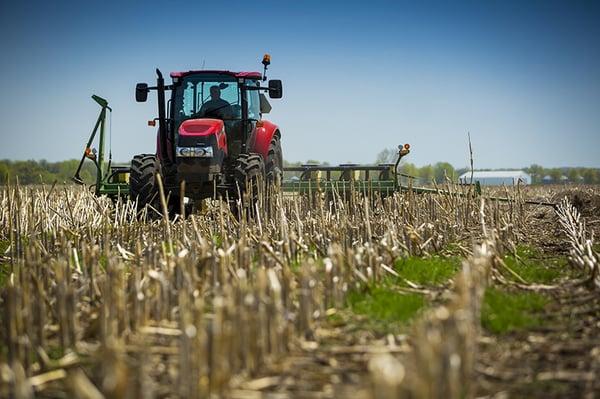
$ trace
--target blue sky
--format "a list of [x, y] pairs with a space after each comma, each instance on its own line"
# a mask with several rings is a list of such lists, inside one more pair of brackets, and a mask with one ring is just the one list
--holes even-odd
[[269, 76], [284, 81], [284, 99], [271, 101], [274, 109], [268, 118], [282, 127], [284, 157], [291, 161], [314, 159], [336, 163], [373, 161], [379, 151], [408, 141], [412, 146], [410, 160], [418, 165], [446, 161], [460, 168], [468, 164], [467, 132], [471, 132], [476, 168], [520, 167], [536, 163], [546, 166], [600, 166], [600, 3], [595, 1], [529, 1], [403, 2], [374, 0], [367, 2], [262, 1], [258, 2], [66, 2], [3, 2], [0, 6], [0, 120], [0, 159], [45, 159], [53, 161], [79, 157], [97, 115], [98, 107], [90, 98], [92, 93], [107, 98], [114, 109], [112, 120], [113, 158], [127, 162], [133, 154], [154, 151], [155, 130], [145, 125], [156, 113], [156, 102], [134, 103], [135, 82], [153, 82], [155, 67], [164, 71], [210, 68], [259, 71], [262, 54], [268, 52], [273, 56]]

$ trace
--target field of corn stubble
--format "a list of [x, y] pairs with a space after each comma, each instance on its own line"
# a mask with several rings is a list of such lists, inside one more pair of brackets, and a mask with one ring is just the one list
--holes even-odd
[[[417, 195], [406, 191], [384, 198], [366, 198], [357, 194], [333, 198], [274, 195], [254, 218], [234, 218], [224, 202], [213, 201], [188, 218], [141, 220], [135, 215], [135, 204], [111, 201], [72, 187], [5, 187], [0, 192], [0, 397], [31, 398], [205, 398], [341, 398], [592, 397], [600, 392], [600, 286], [598, 246], [592, 237], [600, 232], [600, 189], [594, 187], [505, 189], [494, 194], [511, 197], [512, 203], [502, 203], [470, 197], [460, 188], [448, 187], [453, 195]], [[526, 197], [561, 203], [556, 209], [522, 203]]]

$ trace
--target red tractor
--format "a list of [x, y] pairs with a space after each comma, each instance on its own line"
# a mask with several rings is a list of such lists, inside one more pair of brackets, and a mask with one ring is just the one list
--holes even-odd
[[[194, 201], [217, 196], [236, 200], [253, 184], [260, 182], [273, 183], [281, 180], [283, 171], [280, 128], [262, 117], [272, 108], [263, 92], [268, 92], [270, 98], [282, 98], [282, 84], [280, 80], [269, 80], [267, 87], [261, 86], [261, 81], [266, 81], [266, 71], [270, 61], [269, 54], [263, 57], [264, 72], [234, 72], [222, 70], [198, 70], [171, 73], [172, 83], [167, 86], [161, 73], [157, 68], [157, 84], [152, 87], [140, 82], [136, 87], [136, 102], [146, 102], [149, 90], [156, 90], [158, 99], [158, 117], [148, 123], [153, 127], [158, 120], [157, 154], [142, 154], [134, 156], [130, 170], [130, 198], [138, 200], [138, 209], [142, 209], [148, 204], [159, 210], [159, 200], [157, 175], [162, 176], [165, 192], [169, 200], [169, 212], [177, 212], [181, 200], [181, 189], [183, 181], [185, 189], [184, 196]], [[171, 90], [171, 99], [166, 103], [166, 90]]]

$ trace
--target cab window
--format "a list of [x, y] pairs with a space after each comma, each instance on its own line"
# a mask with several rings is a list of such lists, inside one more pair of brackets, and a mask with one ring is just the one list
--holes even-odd
[[[260, 120], [260, 105], [259, 90], [247, 90], [248, 100], [248, 119]], [[255, 80], [250, 80], [245, 83], [249, 86], [259, 86], [259, 82]]]

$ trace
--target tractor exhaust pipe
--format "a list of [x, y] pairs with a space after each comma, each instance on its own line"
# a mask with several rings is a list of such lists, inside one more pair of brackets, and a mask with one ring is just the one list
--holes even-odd
[[161, 159], [165, 160], [169, 158], [168, 154], [167, 143], [166, 111], [165, 108], [165, 90], [164, 79], [161, 72], [157, 67], [156, 71], [157, 75], [157, 86], [158, 108], [159, 133], [160, 151], [159, 155]]

